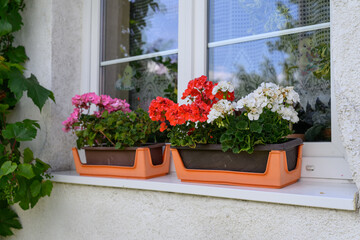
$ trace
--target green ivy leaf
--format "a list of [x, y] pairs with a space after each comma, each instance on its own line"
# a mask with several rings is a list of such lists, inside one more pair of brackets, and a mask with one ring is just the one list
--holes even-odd
[[40, 125], [36, 122], [38, 122], [37, 120], [25, 119], [24, 118], [23, 122], [25, 126], [30, 127], [34, 126], [35, 127], [39, 129], [40, 129]]
[[15, 63], [24, 63], [28, 58], [25, 52], [25, 48], [23, 46], [20, 46], [16, 47], [11, 47], [11, 48], [7, 50], [6, 54], [10, 62]]
[[42, 184], [37, 180], [35, 180], [35, 182], [34, 180], [30, 186], [30, 190], [32, 197], [35, 197], [39, 195], [41, 190]]
[[47, 99], [49, 98], [53, 100], [55, 103], [55, 99], [53, 93], [49, 90], [41, 86], [34, 75], [32, 73], [31, 76], [27, 79], [26, 86], [28, 91], [27, 92], [27, 96], [32, 99], [33, 102], [39, 109], [41, 111]]
[[8, 20], [12, 27], [12, 30], [10, 31], [14, 32], [20, 30], [22, 25], [23, 25], [22, 20], [22, 18], [17, 8], [14, 8], [13, 10], [9, 12], [7, 16]]
[[6, 139], [14, 139], [17, 141], [29, 141], [35, 138], [37, 133], [36, 129], [32, 126], [27, 126], [20, 122], [16, 123], [7, 125], [5, 129], [5, 130], [2, 131], [3, 137]]
[[9, 79], [9, 81], [8, 85], [10, 89], [15, 95], [18, 100], [23, 96], [23, 92], [27, 89], [26, 83], [26, 79], [25, 78], [20, 70], [14, 67], [12, 67], [8, 75]]
[[18, 216], [15, 211], [8, 207], [4, 207], [6, 208], [0, 208], [0, 236], [10, 236], [14, 234], [12, 231], [12, 228], [17, 229], [21, 229], [22, 227], [19, 221]]
[[47, 171], [50, 167], [50, 165], [42, 161], [38, 158], [34, 159], [36, 160], [36, 166], [40, 168], [41, 168], [42, 172], [43, 172]]
[[26, 198], [22, 198], [19, 203], [19, 206], [24, 210], [28, 210], [29, 208], [30, 201], [28, 197], [24, 197]]
[[7, 175], [15, 171], [17, 167], [17, 164], [13, 162], [9, 161], [7, 161], [3, 163], [0, 170], [0, 179], [3, 176]]
[[47, 181], [42, 182], [41, 192], [41, 196], [43, 196], [43, 197], [47, 195], [48, 196], [50, 197], [50, 195], [52, 191], [53, 185], [51, 181], [49, 180], [45, 180]]
[[6, 113], [8, 108], [9, 108], [9, 105], [7, 104], [0, 104], [0, 113]]
[[25, 164], [20, 164], [18, 167], [19, 171], [18, 172], [19, 175], [24, 177], [28, 179], [30, 179], [34, 177], [35, 176], [34, 172], [32, 168], [32, 165], [27, 163], [23, 163]]
[[33, 152], [28, 148], [27, 147], [24, 151], [24, 161], [25, 163], [29, 163], [34, 159]]
[[0, 9], [3, 8], [7, 7], [9, 0], [0, 0]]
[[12, 30], [12, 25], [5, 19], [0, 19], [0, 36], [2, 36], [7, 34], [11, 32]]

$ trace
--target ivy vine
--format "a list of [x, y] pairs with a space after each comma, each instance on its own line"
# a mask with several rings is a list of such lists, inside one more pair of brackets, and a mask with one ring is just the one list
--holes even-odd
[[7, 116], [15, 109], [17, 104], [25, 93], [41, 111], [47, 100], [50, 99], [55, 102], [54, 96], [52, 92], [40, 85], [34, 74], [27, 78], [24, 74], [24, 64], [28, 59], [24, 46], [15, 46], [14, 41], [14, 33], [20, 30], [23, 24], [21, 13], [24, 9], [25, 5], [23, 0], [0, 0], [0, 144], [0, 236], [8, 236], [13, 235], [13, 229], [20, 229], [21, 225], [17, 215], [10, 206], [17, 202], [21, 208], [25, 210], [33, 208], [41, 197], [50, 196], [53, 186], [47, 171], [50, 167], [48, 164], [35, 157], [31, 149], [29, 148], [24, 149], [20, 147], [21, 143], [25, 141], [30, 141], [34, 139], [40, 126], [36, 120], [25, 119], [22, 121], [11, 123], [7, 122]]

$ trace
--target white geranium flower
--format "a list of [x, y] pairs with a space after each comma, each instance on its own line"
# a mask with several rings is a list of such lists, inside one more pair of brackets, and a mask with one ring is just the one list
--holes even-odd
[[224, 99], [220, 100], [212, 106], [212, 107], [207, 117], [208, 117], [207, 123], [211, 123], [217, 119], [219, 118], [223, 118], [227, 115], [229, 115], [233, 113], [235, 109], [233, 104], [230, 101]]
[[243, 108], [247, 109], [248, 115], [249, 120], [258, 120], [260, 115], [265, 107], [273, 112], [276, 112], [280, 114], [283, 119], [296, 123], [299, 119], [295, 110], [292, 106], [285, 106], [285, 104], [290, 105], [294, 104], [299, 102], [299, 96], [293, 89], [293, 87], [281, 87], [273, 83], [262, 83], [256, 90], [239, 100], [236, 104], [235, 110], [236, 109], [238, 110]]
[[213, 88], [212, 93], [214, 95], [216, 95], [218, 91], [225, 92], [223, 93], [228, 92], [234, 92], [234, 87], [231, 82], [222, 81], [220, 82]]

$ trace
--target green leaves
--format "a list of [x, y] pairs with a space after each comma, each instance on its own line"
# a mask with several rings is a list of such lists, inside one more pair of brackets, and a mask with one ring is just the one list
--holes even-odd
[[42, 197], [49, 196], [49, 198], [52, 191], [53, 185], [51, 181], [49, 180], [45, 180], [47, 181], [42, 182], [41, 187], [41, 195]]
[[250, 127], [250, 131], [256, 133], [261, 133], [262, 131], [262, 126], [259, 122], [253, 121], [252, 123], [251, 121]]
[[35, 197], [39, 195], [41, 190], [41, 183], [37, 180], [35, 180], [35, 182], [34, 180], [30, 186], [30, 190], [32, 197]]
[[259, 144], [276, 143], [284, 141], [284, 137], [290, 134], [291, 132], [287, 121], [282, 120], [278, 113], [275, 113], [267, 109], [265, 109], [258, 120], [254, 121], [250, 121], [247, 116], [243, 113], [239, 116], [234, 116], [230, 118], [230, 122], [229, 127], [222, 135], [220, 139], [222, 146], [223, 151], [227, 151], [230, 149], [235, 153], [240, 153], [238, 152], [245, 151], [251, 154], [254, 150], [254, 146]]
[[32, 73], [29, 79], [28, 77], [26, 84], [27, 86], [27, 96], [32, 99], [34, 103], [39, 109], [41, 112], [41, 110], [48, 98], [49, 98], [55, 102], [54, 94], [50, 91], [40, 85], [36, 78]]
[[48, 98], [52, 99], [55, 102], [54, 94], [50, 91], [40, 85], [35, 76], [31, 74], [30, 78], [25, 78], [20, 70], [16, 68], [12, 67], [10, 73], [8, 74], [9, 78], [9, 86], [10, 90], [14, 93], [17, 99], [19, 99], [23, 96], [23, 92], [27, 90], [27, 96], [32, 99], [33, 103], [41, 110]]
[[26, 89], [27, 91], [26, 79], [23, 75], [21, 71], [19, 69], [12, 67], [10, 70], [10, 72], [8, 74], [9, 81], [8, 86], [10, 89], [15, 95], [18, 101], [23, 95], [23, 93]]
[[19, 168], [18, 175], [22, 176], [28, 179], [30, 179], [34, 177], [35, 175], [31, 164], [25, 163], [23, 164], [21, 164], [17, 167]]
[[8, 49], [6, 55], [10, 62], [15, 63], [24, 63], [28, 58], [25, 52], [25, 48], [23, 46], [19, 46], [17, 47], [12, 47]]
[[0, 169], [0, 179], [3, 176], [7, 175], [15, 171], [17, 167], [17, 164], [13, 162], [9, 161], [5, 161], [7, 162], [3, 163]]
[[24, 0], [0, 0], [0, 102], [0, 112], [2, 116], [0, 126], [0, 139], [1, 143], [0, 148], [0, 236], [8, 236], [13, 234], [12, 229], [20, 229], [21, 225], [15, 212], [10, 209], [9, 205], [16, 203], [23, 209], [28, 209], [35, 206], [41, 197], [50, 196], [52, 189], [52, 182], [49, 180], [50, 176], [45, 172], [51, 167], [34, 156], [33, 152], [27, 147], [23, 152], [19, 149], [21, 141], [29, 141], [35, 138], [40, 125], [34, 120], [26, 119], [21, 122], [9, 123], [6, 122], [6, 117], [20, 100], [25, 92], [27, 92], [27, 96], [32, 99], [33, 103], [41, 110], [49, 97], [55, 102], [53, 93], [40, 85], [35, 76], [25, 77], [23, 64], [28, 60], [24, 46], [12, 46], [15, 38], [12, 33], [19, 30], [23, 24], [20, 12], [24, 7]]
[[34, 159], [33, 152], [28, 148], [27, 147], [24, 151], [24, 163], [29, 163]]
[[36, 137], [37, 132], [36, 127], [39, 125], [35, 123], [30, 121], [31, 122], [24, 120], [26, 121], [9, 124], [8, 124], [4, 130], [2, 132], [4, 138], [7, 139], [14, 139], [17, 141], [30, 141]]
[[246, 130], [248, 127], [248, 122], [244, 120], [241, 120], [236, 123], [236, 128], [240, 130]]
[[113, 146], [118, 149], [122, 149], [126, 147], [143, 144], [146, 143], [151, 134], [155, 133], [159, 128], [159, 123], [152, 121], [149, 117], [148, 113], [141, 109], [137, 109], [137, 110], [127, 113], [120, 111], [108, 113], [108, 111], [104, 111], [101, 118], [92, 117], [91, 115], [82, 115], [80, 118], [81, 124], [85, 130], [80, 130], [76, 132], [77, 138], [77, 147], [80, 148], [87, 146], [100, 145]]
[[22, 3], [18, 1], [15, 1], [9, 2], [9, 0], [1, 0], [0, 3], [0, 37], [7, 34], [20, 30], [22, 25], [23, 25], [22, 20], [22, 18], [19, 12], [19, 11], [22, 7]]
[[0, 36], [2, 36], [11, 32], [12, 30], [12, 26], [8, 21], [4, 19], [0, 19]]
[[0, 236], [8, 236], [13, 235], [12, 228], [17, 229], [21, 229], [22, 227], [19, 221], [18, 216], [15, 212], [15, 211], [10, 208], [6, 203], [2, 203], [4, 204], [0, 204]]

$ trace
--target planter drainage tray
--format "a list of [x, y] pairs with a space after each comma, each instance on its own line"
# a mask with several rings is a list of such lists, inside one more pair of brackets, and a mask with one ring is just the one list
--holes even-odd
[[183, 181], [207, 183], [238, 185], [244, 185], [274, 188], [280, 188], [296, 182], [300, 177], [302, 154], [302, 139], [292, 139], [284, 143], [261, 145], [256, 146], [253, 154], [249, 154], [245, 152], [237, 154], [230, 152], [222, 152], [220, 144], [199, 145], [194, 149], [186, 147], [177, 147], [171, 149], [175, 165], [178, 178]]
[[[145, 179], [165, 175], [169, 172], [170, 160], [170, 145], [161, 144], [151, 144], [139, 147], [129, 147], [122, 150], [119, 150], [112, 147], [84, 147], [86, 158], [86, 164], [81, 163], [77, 148], [72, 148], [76, 169], [76, 170], [80, 175], [87, 176], [109, 177], [132, 178]], [[165, 145], [165, 149], [163, 153], [162, 148]]]

